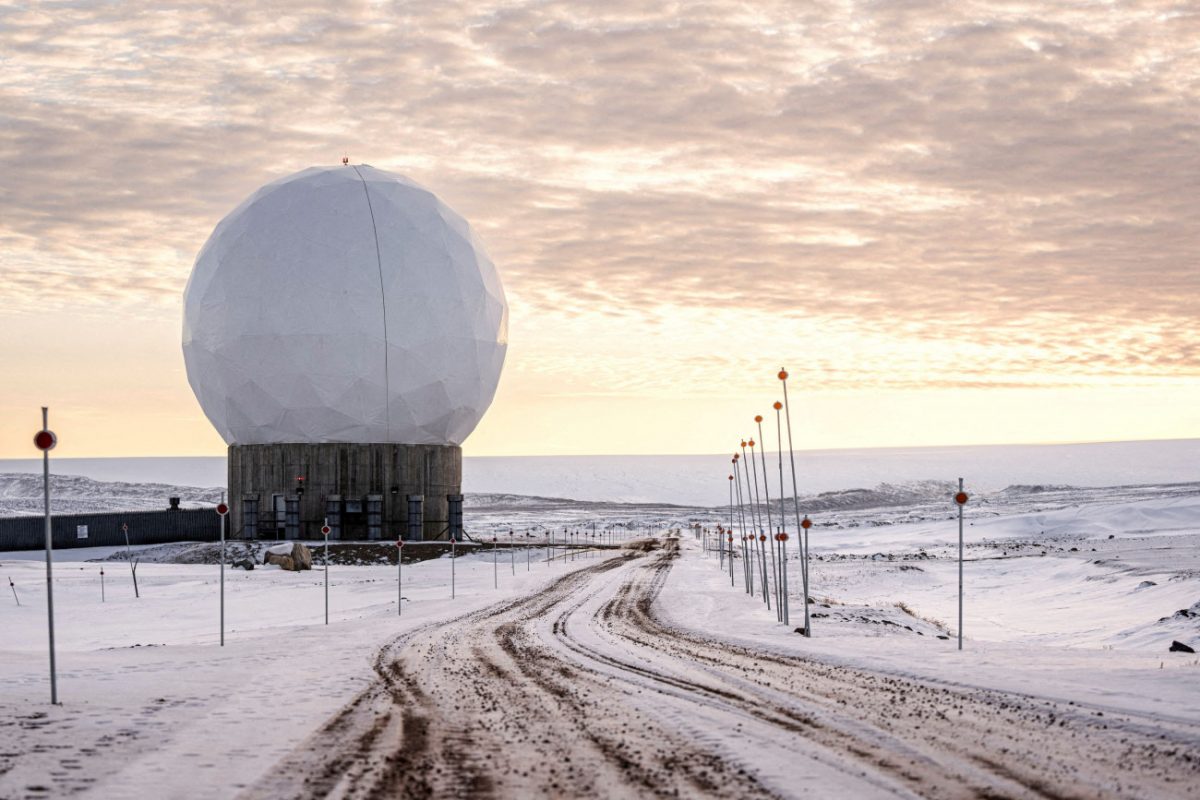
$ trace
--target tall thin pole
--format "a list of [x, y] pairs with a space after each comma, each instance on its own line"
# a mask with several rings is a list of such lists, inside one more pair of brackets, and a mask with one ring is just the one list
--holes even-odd
[[[224, 647], [225, 607], [225, 568], [226, 546], [226, 514], [219, 514], [220, 518], [220, 636], [220, 646]], [[221, 506], [225, 505], [225, 492], [221, 492]]]
[[742, 479], [741, 473], [737, 469], [739, 456], [735, 454], [734, 461], [739, 511], [741, 526], [741, 552], [743, 564], [744, 580], [744, 590], [749, 594], [753, 594], [753, 575], [746, 543], [747, 529], [745, 506], [743, 502]]
[[[731, 587], [735, 586], [734, 572], [733, 545], [733, 534], [732, 529], [723, 539], [727, 541], [728, 551], [728, 565], [731, 582]], [[726, 546], [724, 541], [722, 546]]]
[[959, 500], [963, 495], [963, 478], [959, 477], [958, 482], [959, 495], [955, 498], [958, 503], [958, 543], [959, 557], [958, 562], [958, 650], [962, 651], [963, 643], [963, 560], [964, 554], [963, 531], [963, 511], [965, 502]]
[[[49, 653], [51, 696], [52, 706], [57, 704], [56, 658], [54, 624], [52, 570], [53, 554], [49, 483], [49, 446], [43, 448], [44, 508], [44, 524], [47, 594]], [[48, 420], [48, 407], [42, 407], [42, 431], [49, 431]]]
[[753, 471], [754, 494], [754, 505], [759, 508], [758, 519], [758, 536], [756, 537], [758, 544], [759, 565], [762, 584], [762, 598], [769, 610], [771, 603], [769, 597], [769, 579], [768, 581], [765, 535], [762, 525], [763, 515], [759, 490], [757, 472], [757, 462], [753, 459], [755, 442], [751, 438], [749, 442], [750, 450], [750, 460]]
[[722, 536], [722, 540], [721, 544], [722, 548], [728, 547], [729, 568], [731, 583], [731, 587], [734, 586], [733, 547], [732, 541], [734, 525], [733, 496], [734, 476], [729, 474], [730, 496], [730, 524], [728, 536]]
[[495, 534], [493, 537], [493, 556], [494, 578], [494, 588], [498, 588], [498, 565], [497, 556], [498, 538]]
[[[781, 611], [784, 624], [790, 625], [790, 599], [788, 595], [787, 552], [786, 539], [781, 538], [778, 544], [780, 555], [780, 574], [782, 586], [781, 593]], [[780, 514], [781, 521], [780, 534], [786, 534], [786, 517], [784, 509], [784, 495], [785, 491], [783, 479], [781, 403], [777, 401], [773, 404], [777, 419], [777, 441], [778, 469], [780, 485], [780, 501], [781, 505]]]
[[[761, 528], [758, 520], [757, 509], [753, 497], [750, 493], [750, 475], [745, 450], [746, 442], [742, 441], [742, 465], [744, 473], [744, 481], [747, 503], [751, 510], [751, 528], [749, 546], [751, 557], [751, 574], [754, 575], [758, 568], [756, 561], [757, 553], [757, 545], [755, 531]], [[753, 597], [754, 592], [752, 581], [750, 592]]]
[[[324, 585], [325, 619], [325, 624], [329, 625], [329, 574], [328, 570], [329, 566], [329, 534], [324, 532], [323, 562], [324, 560]], [[323, 529], [328, 529], [328, 521], [326, 516], [323, 525]]]
[[770, 560], [772, 576], [775, 582], [777, 620], [782, 621], [782, 611], [778, 595], [780, 587], [778, 564], [776, 556], [777, 543], [775, 539], [775, 532], [770, 509], [769, 482], [765, 456], [765, 441], [762, 434], [762, 416], [758, 414], [755, 418], [759, 433], [759, 450], [760, 458], [763, 468], [763, 485], [767, 523], [768, 544], [770, 551]]
[[397, 547], [398, 557], [398, 616], [402, 616], [403, 591], [402, 590], [402, 557], [403, 539], [399, 538]]
[[789, 455], [793, 488], [794, 509], [798, 534], [798, 546], [801, 551], [802, 586], [804, 605], [804, 635], [811, 637], [809, 598], [808, 554], [807, 543], [807, 531], [803, 530], [801, 525], [792, 433], [790, 421], [790, 406], [787, 390], [787, 371], [782, 367], [778, 374], [783, 386], [785, 420], [787, 425], [789, 446]]

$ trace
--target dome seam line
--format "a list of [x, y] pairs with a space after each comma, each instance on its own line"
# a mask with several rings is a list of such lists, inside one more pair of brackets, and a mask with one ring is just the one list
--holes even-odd
[[390, 422], [390, 383], [389, 368], [386, 296], [378, 234], [368, 187], [357, 166], [352, 166], [362, 185], [367, 202], [375, 245], [381, 293], [382, 317], [384, 340], [385, 403], [385, 420], [387, 441], [391, 441]]

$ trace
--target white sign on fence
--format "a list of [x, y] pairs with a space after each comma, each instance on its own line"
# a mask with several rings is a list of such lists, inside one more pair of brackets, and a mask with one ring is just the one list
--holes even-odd
[[88, 539], [88, 525], [77, 525], [77, 539]]

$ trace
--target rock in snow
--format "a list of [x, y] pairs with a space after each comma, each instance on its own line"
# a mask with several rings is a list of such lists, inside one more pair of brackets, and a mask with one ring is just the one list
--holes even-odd
[[312, 570], [312, 557], [311, 552], [307, 546], [300, 542], [296, 542], [289, 545], [276, 545], [267, 550], [264, 557], [264, 564], [275, 564], [286, 570], [293, 571]]
[[1188, 645], [1175, 640], [1171, 644], [1169, 651], [1172, 652], [1195, 653], [1195, 649]]

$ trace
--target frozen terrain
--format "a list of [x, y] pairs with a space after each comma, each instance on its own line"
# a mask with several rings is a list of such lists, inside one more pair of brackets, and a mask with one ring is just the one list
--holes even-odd
[[[1088, 487], [1200, 481], [1200, 439], [1049, 445], [1015, 445], [796, 451], [800, 493], [820, 493], [941, 478], [948, 481], [963, 475], [977, 490], [996, 491], [1015, 484], [1067, 485]], [[476, 493], [550, 497], [587, 501], [712, 506], [726, 501], [729, 454], [712, 455], [626, 456], [464, 457], [464, 487]], [[226, 479], [224, 457], [185, 458], [52, 458], [55, 473], [90, 477], [95, 480], [140, 483], [158, 482], [182, 486], [221, 487]], [[40, 459], [0, 459], [0, 473], [41, 473]]]
[[[719, 797], [937, 796], [1190, 797], [1200, 791], [1200, 659], [1167, 649], [1173, 640], [1200, 645], [1200, 484], [1098, 487], [1018, 485], [974, 493], [966, 515], [966, 649], [955, 650], [957, 527], [946, 481], [921, 480], [817, 495], [801, 503], [819, 523], [812, 531], [812, 640], [795, 633], [803, 614], [799, 562], [791, 550], [791, 626], [744, 590], [740, 559], [731, 578], [696, 527], [728, 523], [729, 508], [583, 502], [494, 494], [471, 497], [468, 524], [478, 538], [542, 544], [553, 535], [554, 555], [541, 546], [468, 554], [453, 561], [456, 598], [450, 599], [451, 559], [444, 557], [404, 564], [404, 616], [398, 615], [396, 565], [330, 567], [330, 625], [325, 627], [323, 572], [308, 572], [226, 569], [227, 644], [218, 646], [218, 574], [212, 545], [148, 548], [137, 570], [141, 597], [135, 598], [121, 550], [66, 550], [55, 565], [60, 707], [48, 706], [43, 562], [39, 552], [0, 554], [0, 580], [12, 579], [21, 603], [0, 600], [0, 797], [148, 797], [638, 796], [667, 793]], [[654, 549], [566, 550], [562, 541], [621, 543], [678, 531]]]
[[[58, 513], [80, 513], [114, 511], [159, 510], [168, 508], [168, 497], [180, 497], [182, 507], [214, 506], [220, 500], [223, 490], [218, 488], [206, 489], [152, 482], [100, 481], [84, 476], [57, 473], [51, 475], [51, 489], [53, 500], [53, 510]], [[43, 513], [43, 492], [41, 473], [0, 472], [0, 516], [13, 516]]]

